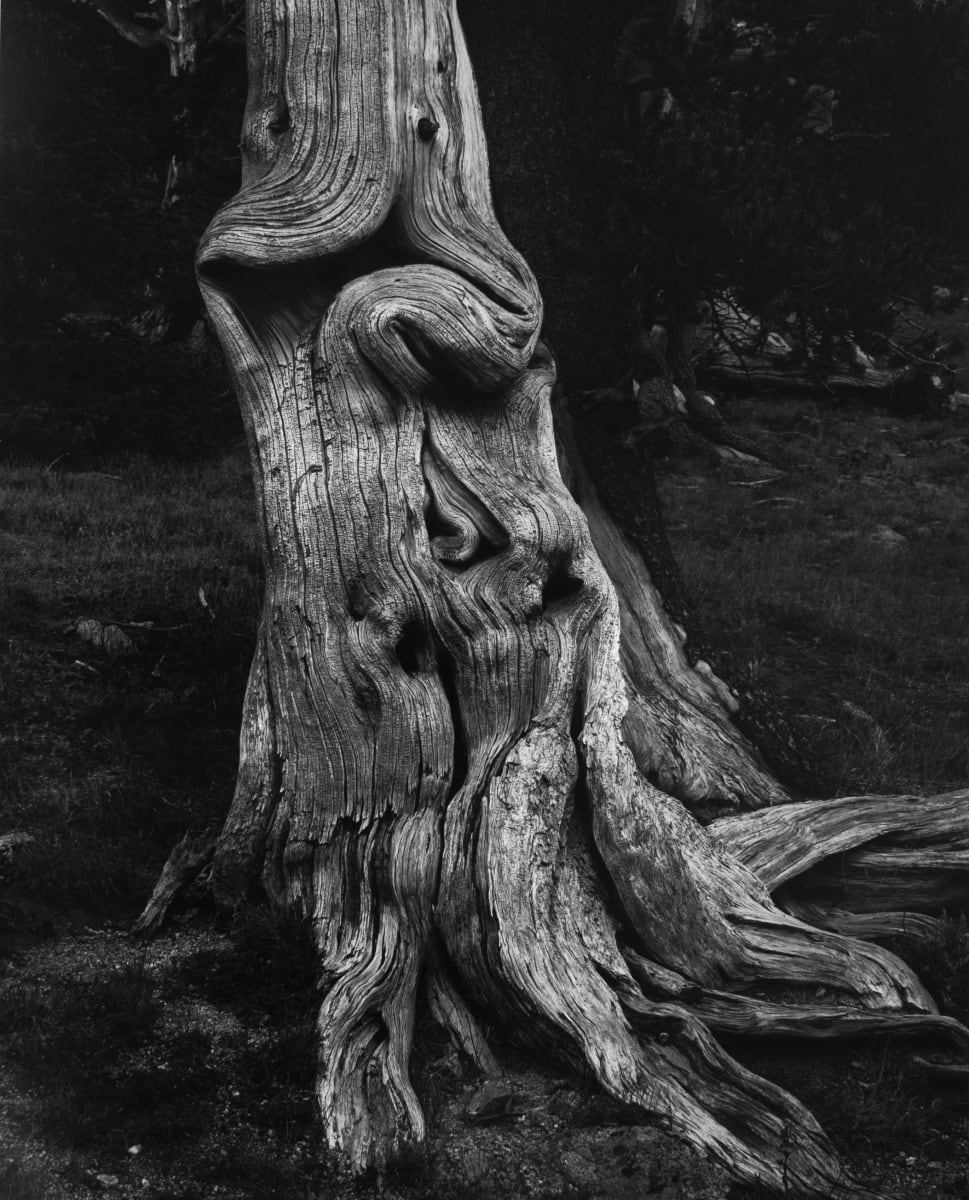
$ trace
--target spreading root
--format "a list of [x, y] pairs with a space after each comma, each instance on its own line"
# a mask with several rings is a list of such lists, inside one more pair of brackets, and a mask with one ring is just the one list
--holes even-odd
[[[765, 810], [701, 827], [683, 806], [645, 781], [623, 736], [624, 686], [617, 652], [618, 614], [605, 602], [587, 639], [580, 704], [572, 716], [552, 708], [509, 744], [470, 761], [464, 782], [442, 811], [423, 810], [362, 827], [349, 822], [290, 875], [288, 900], [310, 910], [316, 926], [326, 989], [319, 1016], [319, 1103], [328, 1144], [356, 1171], [386, 1164], [425, 1136], [424, 1118], [408, 1074], [416, 1005], [422, 993], [461, 1051], [489, 1077], [501, 1072], [478, 1023], [480, 1015], [568, 1063], [585, 1062], [610, 1096], [638, 1106], [666, 1130], [711, 1156], [735, 1178], [793, 1197], [873, 1196], [848, 1175], [817, 1121], [795, 1098], [741, 1066], [719, 1046], [715, 1034], [820, 1038], [887, 1034], [946, 1045], [953, 1077], [969, 1071], [969, 1030], [938, 1013], [929, 994], [900, 959], [865, 938], [932, 931], [932, 897], [953, 898], [957, 878], [968, 880], [967, 791], [929, 799], [858, 797]], [[850, 888], [842, 884], [836, 909], [821, 907], [824, 886], [811, 878], [835, 857], [843, 881], [857, 876], [856, 862], [881, 864], [884, 872], [859, 893], [860, 913], [849, 910]], [[890, 899], [885, 881], [894, 854], [913, 912], [874, 911], [872, 897]], [[150, 932], [171, 896], [171, 872], [160, 881]], [[837, 998], [820, 1006], [802, 1001], [819, 983]]]
[[[475, 1010], [573, 1063], [580, 1054], [610, 1096], [638, 1106], [670, 1132], [709, 1154], [735, 1177], [793, 1197], [864, 1196], [866, 1190], [849, 1178], [827, 1138], [810, 1113], [793, 1097], [742, 1067], [719, 1046], [713, 1034], [820, 1038], [884, 1034], [943, 1042], [955, 1063], [969, 1061], [969, 1030], [936, 1013], [931, 999], [902, 961], [870, 944], [816, 929], [779, 911], [761, 883], [695, 824], [692, 838], [657, 842], [663, 820], [675, 824], [670, 803], [641, 783], [634, 792], [610, 793], [603, 758], [629, 755], [615, 739], [604, 747], [594, 711], [577, 742], [553, 728], [536, 726], [512, 748], [478, 803], [459, 799], [447, 815], [437, 902], [428, 913], [426, 979], [433, 1010], [461, 1048], [488, 1075], [498, 1071], [474, 1015]], [[424, 1131], [406, 1070], [420, 957], [401, 949], [408, 940], [384, 912], [374, 944], [371, 926], [353, 949], [358, 965], [340, 977], [323, 1005], [320, 1097], [331, 1145], [343, 1149], [356, 1169], [381, 1162]], [[754, 997], [741, 989], [822, 981], [841, 995], [841, 1004], [813, 1005]], [[666, 905], [682, 890], [692, 925], [684, 929], [676, 919], [660, 923], [670, 936], [658, 938], [649, 913], [649, 881], [659, 879], [653, 905]]]

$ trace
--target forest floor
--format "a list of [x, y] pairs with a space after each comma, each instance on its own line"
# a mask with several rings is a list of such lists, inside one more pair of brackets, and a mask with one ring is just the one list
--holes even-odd
[[[76, 1200], [94, 1193], [159, 1200], [383, 1197], [418, 1200], [580, 1197], [746, 1198], [748, 1194], [582, 1078], [558, 1077], [494, 1038], [510, 1074], [483, 1111], [480, 1087], [434, 1027], [421, 1025], [413, 1075], [429, 1121], [428, 1151], [387, 1178], [355, 1184], [339, 1179], [314, 1140], [313, 961], [301, 933], [256, 910], [220, 917], [200, 901], [177, 912], [168, 930], [146, 947], [126, 934], [172, 845], [186, 829], [219, 817], [231, 795], [239, 710], [261, 590], [246, 464], [233, 454], [193, 467], [132, 458], [86, 472], [6, 464], [0, 471], [0, 857], [0, 1196], [5, 1200]], [[682, 461], [660, 463], [659, 483], [676, 551], [709, 633], [728, 648], [738, 668], [781, 698], [838, 791], [938, 791], [966, 784], [969, 764], [969, 418], [903, 419], [870, 405], [765, 398], [725, 404], [727, 420], [783, 446], [787, 471], [770, 481]], [[963, 1197], [969, 1192], [969, 1097], [928, 1085], [903, 1052], [881, 1041], [809, 1049], [780, 1043], [730, 1049], [806, 1101], [861, 1177], [923, 1200]], [[917, 963], [946, 1010], [969, 1018], [969, 936], [956, 920]]]

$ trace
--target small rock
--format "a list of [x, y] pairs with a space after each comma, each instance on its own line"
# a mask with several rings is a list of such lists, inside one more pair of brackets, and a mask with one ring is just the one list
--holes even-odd
[[908, 540], [904, 535], [885, 525], [875, 527], [868, 539], [887, 551], [896, 552], [905, 548], [908, 544]]
[[86, 618], [78, 621], [73, 630], [79, 638], [105, 653], [109, 657], [124, 657], [134, 653], [135, 646], [132, 640], [119, 626], [112, 624], [105, 625], [94, 619]]
[[469, 1100], [465, 1109], [465, 1120], [470, 1124], [484, 1124], [493, 1123], [516, 1116], [521, 1112], [522, 1097], [510, 1087], [507, 1080], [499, 1079], [490, 1079], [478, 1088]]
[[120, 1181], [117, 1175], [103, 1174], [97, 1174], [94, 1179], [100, 1188], [107, 1190], [117, 1189], [120, 1185]]
[[579, 1188], [588, 1188], [591, 1182], [595, 1181], [597, 1173], [596, 1164], [590, 1160], [588, 1156], [569, 1150], [562, 1155], [560, 1165], [567, 1179], [575, 1186]]
[[141, 1144], [134, 1144], [128, 1148], [127, 1153], [131, 1156], [136, 1156], [140, 1154], [142, 1149]]
[[30, 844], [35, 840], [32, 834], [22, 831], [15, 831], [5, 834], [0, 834], [0, 859], [4, 858], [8, 859], [12, 857], [14, 849], [19, 846]]

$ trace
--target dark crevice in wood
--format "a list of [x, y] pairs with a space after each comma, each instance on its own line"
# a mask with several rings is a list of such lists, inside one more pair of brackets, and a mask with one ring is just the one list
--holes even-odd
[[415, 676], [427, 667], [429, 660], [429, 648], [425, 630], [421, 622], [416, 619], [411, 619], [405, 623], [395, 647], [395, 654], [401, 666], [408, 675]]
[[384, 227], [376, 235], [357, 247], [343, 253], [329, 254], [309, 255], [297, 261], [275, 263], [270, 270], [244, 265], [230, 259], [208, 256], [198, 267], [199, 280], [209, 284], [231, 299], [233, 305], [257, 336], [261, 335], [268, 318], [278, 327], [283, 317], [294, 329], [307, 330], [320, 320], [343, 287], [359, 278], [380, 270], [405, 266], [411, 259], [396, 246], [391, 233]]
[[440, 637], [435, 637], [433, 642], [436, 653], [436, 660], [439, 679], [450, 709], [453, 733], [452, 772], [450, 796], [455, 796], [465, 782], [468, 774], [469, 758], [459, 691], [457, 663]]
[[365, 619], [368, 614], [369, 607], [365, 590], [359, 581], [354, 581], [348, 586], [347, 603], [347, 611], [351, 618], [357, 622]]
[[569, 564], [562, 559], [552, 565], [552, 569], [542, 588], [542, 609], [545, 614], [565, 606], [579, 594], [584, 586], [583, 581], [570, 573]]
[[[517, 318], [528, 317], [530, 313], [528, 305], [516, 295], [497, 287], [481, 270], [449, 257], [441, 258], [414, 248], [412, 244], [413, 235], [407, 228], [402, 217], [399, 200], [374, 238], [381, 241], [393, 251], [393, 267], [423, 266], [441, 266], [462, 280], [483, 298], [508, 315]], [[464, 384], [467, 389], [474, 382], [464, 375]]]
[[281, 105], [269, 123], [268, 128], [274, 135], [279, 136], [289, 131], [291, 127], [291, 116], [289, 106], [284, 100]]
[[420, 329], [416, 328], [408, 321], [393, 321], [391, 327], [406, 349], [411, 358], [430, 375], [436, 379], [440, 374], [442, 366], [440, 362], [440, 357], [428, 343], [427, 339]]
[[440, 511], [432, 492], [428, 488], [429, 500], [425, 513], [425, 523], [432, 547], [438, 538], [454, 535], [457, 531], [456, 527], [446, 522]]
[[[569, 730], [569, 734], [575, 746], [579, 745], [579, 739], [585, 720], [586, 698], [585, 678], [583, 676], [575, 688], [575, 698], [572, 708]], [[579, 779], [584, 778], [585, 764], [581, 754], [577, 754], [577, 759], [579, 775]]]
[[434, 557], [444, 566], [454, 570], [464, 571], [497, 555], [508, 546], [509, 536], [480, 499], [460, 481], [447, 465], [437, 456], [426, 433], [422, 450], [422, 467], [426, 488], [425, 521]]

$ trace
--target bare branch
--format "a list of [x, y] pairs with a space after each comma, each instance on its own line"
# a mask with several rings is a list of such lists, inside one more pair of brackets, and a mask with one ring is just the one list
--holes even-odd
[[142, 25], [125, 14], [117, 0], [87, 0], [109, 24], [125, 39], [142, 49], [146, 49], [156, 45], [165, 45], [170, 38], [163, 24], [153, 28]]

